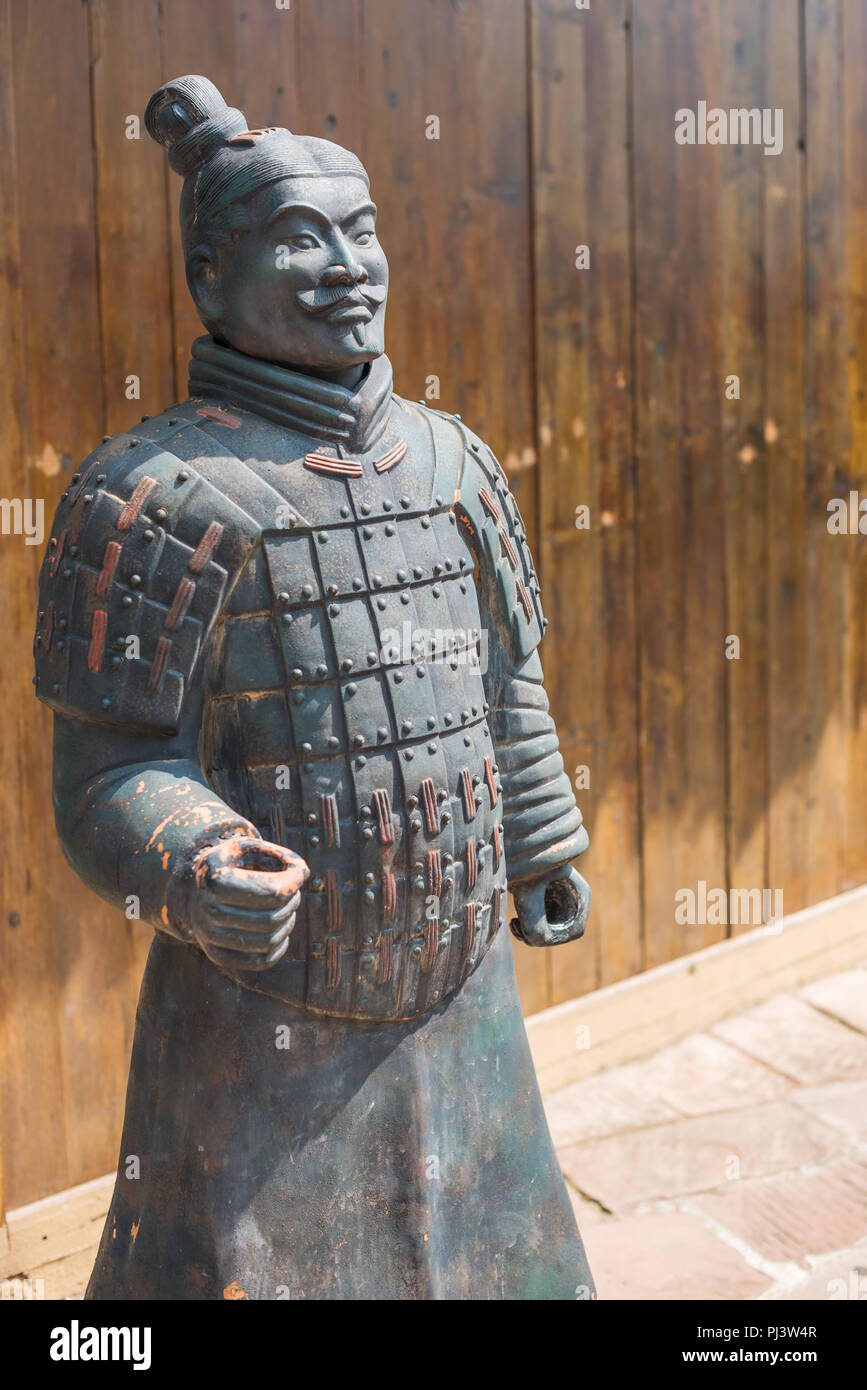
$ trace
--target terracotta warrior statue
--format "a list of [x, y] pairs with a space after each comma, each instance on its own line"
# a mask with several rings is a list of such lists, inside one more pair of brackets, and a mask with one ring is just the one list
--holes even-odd
[[506, 918], [508, 881], [515, 902], [514, 936], [529, 946], [552, 946], [582, 936], [590, 891], [571, 863], [588, 845], [550, 716], [537, 649], [545, 624], [524, 525], [493, 453], [458, 418], [395, 396], [383, 337], [389, 275], [363, 165], [340, 146], [273, 127], [252, 130], [206, 78], [187, 75], [160, 88], [147, 104], [146, 127], [184, 180], [180, 220], [188, 283], [206, 333], [193, 344], [188, 399], [97, 447], [62, 495], [42, 572], [35, 648], [38, 696], [54, 710], [54, 801], [57, 830], [71, 866], [98, 895], [156, 928], [140, 995], [116, 1188], [87, 1295], [90, 1299], [579, 1299], [595, 1296], [583, 1248], [546, 1125], [521, 1016]]

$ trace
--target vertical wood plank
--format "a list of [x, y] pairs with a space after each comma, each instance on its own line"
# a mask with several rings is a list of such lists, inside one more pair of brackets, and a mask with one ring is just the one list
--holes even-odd
[[674, 112], [713, 98], [718, 88], [718, 7], [710, 0], [699, 0], [685, 11], [660, 0], [643, 0], [633, 10], [636, 246], [636, 399], [639, 529], [639, 600], [643, 865], [646, 933], [644, 962], [649, 967], [722, 938], [727, 928], [712, 923], [678, 924], [675, 920], [676, 893], [705, 881], [711, 888], [726, 886], [725, 617], [722, 534], [722, 356], [720, 338], [720, 166], [717, 148], [674, 143]]
[[[846, 474], [850, 490], [856, 492], [861, 503], [867, 502], [867, 255], [867, 82], [863, 79], [867, 64], [867, 7], [862, 0], [846, 0], [844, 12], [842, 141], [844, 154], [846, 285], [848, 296], [848, 332], [846, 340], [847, 386], [845, 400], [850, 432], [850, 449]], [[860, 534], [846, 538], [847, 596], [844, 704], [847, 816], [841, 885], [842, 890], [863, 882], [867, 873], [867, 539]]]
[[847, 796], [844, 700], [846, 676], [847, 538], [827, 533], [827, 500], [847, 493], [850, 440], [847, 413], [847, 268], [843, 211], [844, 205], [843, 0], [804, 0], [806, 95], [806, 347], [804, 388], [807, 432], [806, 551], [807, 657], [807, 727], [810, 764], [807, 785], [809, 829], [808, 896], [813, 903], [836, 893], [843, 879]]
[[[727, 695], [728, 800], [727, 887], [754, 892], [767, 887], [767, 619], [766, 456], [763, 422], [764, 388], [763, 355], [763, 189], [766, 168], [780, 156], [766, 156], [762, 144], [726, 145], [706, 152], [721, 168], [721, 322], [723, 379], [738, 378], [739, 399], [730, 399], [720, 382], [723, 405], [723, 451], [720, 457], [724, 482], [726, 635], [739, 640], [739, 657], [726, 661]], [[763, 8], [750, 0], [735, 0], [722, 11], [719, 104], [727, 110], [760, 108], [763, 103]], [[759, 924], [751, 919], [728, 924], [731, 935]]]
[[[576, 792], [590, 832], [591, 847], [581, 864], [595, 895], [587, 938], [552, 954], [553, 1003], [634, 972], [641, 964], [638, 802], [632, 390], [627, 3], [584, 12], [562, 0], [535, 0], [532, 5], [533, 61], [532, 69], [537, 403], [540, 471], [541, 581], [552, 626], [542, 654], [567, 768], [588, 767], [591, 785]], [[576, 269], [577, 246], [589, 246], [590, 269]], [[577, 507], [589, 507], [589, 529], [575, 527]]]
[[809, 753], [806, 713], [807, 601], [804, 363], [805, 312], [804, 295], [803, 113], [801, 101], [800, 0], [789, 0], [786, 14], [776, 21], [765, 7], [763, 12], [765, 105], [784, 108], [786, 132], [782, 154], [766, 158], [764, 202], [764, 437], [767, 454], [768, 580], [768, 887], [782, 892], [784, 912], [795, 912], [809, 903], [808, 869], [810, 832], [806, 802]]

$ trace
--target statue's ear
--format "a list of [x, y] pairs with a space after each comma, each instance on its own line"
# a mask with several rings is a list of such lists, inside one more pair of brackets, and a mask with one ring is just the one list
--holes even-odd
[[199, 244], [187, 254], [185, 263], [187, 280], [190, 291], [201, 319], [206, 323], [219, 321], [223, 311], [223, 299], [220, 288], [220, 279], [218, 271], [218, 258], [214, 248], [206, 244]]

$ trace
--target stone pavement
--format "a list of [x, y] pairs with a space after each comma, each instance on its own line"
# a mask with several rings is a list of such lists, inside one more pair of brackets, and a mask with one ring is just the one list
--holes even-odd
[[631, 1064], [614, 1067], [545, 1097], [549, 1122], [588, 1251], [600, 1299], [867, 1299], [867, 963], [762, 1003]]

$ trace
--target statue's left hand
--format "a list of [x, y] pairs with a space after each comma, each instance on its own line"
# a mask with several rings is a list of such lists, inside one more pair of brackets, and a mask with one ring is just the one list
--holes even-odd
[[574, 868], [567, 866], [542, 877], [525, 881], [515, 886], [513, 893], [517, 915], [510, 923], [511, 931], [517, 939], [530, 946], [552, 946], [578, 939], [583, 935], [588, 917], [591, 891], [586, 881]]

